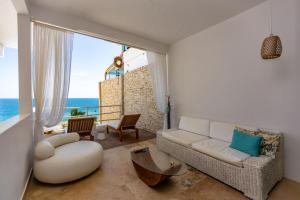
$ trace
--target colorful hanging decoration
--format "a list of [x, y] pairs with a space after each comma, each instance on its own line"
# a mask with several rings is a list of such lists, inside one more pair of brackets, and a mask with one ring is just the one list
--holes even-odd
[[114, 65], [119, 69], [123, 67], [124, 65], [123, 58], [120, 56], [118, 56], [114, 58]]

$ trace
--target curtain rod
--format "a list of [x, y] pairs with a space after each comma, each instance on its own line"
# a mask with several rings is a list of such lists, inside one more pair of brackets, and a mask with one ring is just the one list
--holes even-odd
[[40, 24], [48, 26], [52, 28], [56, 28], [56, 29], [68, 31], [84, 35], [95, 38], [103, 40], [114, 43], [121, 45], [126, 45], [130, 47], [136, 48], [141, 50], [148, 51], [145, 48], [137, 47], [133, 45], [127, 44], [119, 41], [115, 41], [112, 39], [106, 39], [111, 37], [99, 34], [94, 34], [86, 31], [80, 30], [76, 30], [59, 26], [49, 23], [38, 20], [31, 18], [31, 22]]
[[31, 19], [31, 22], [47, 26], [50, 28], [62, 30], [67, 31], [78, 33], [80, 32], [74, 30], [63, 27], [62, 27], [48, 23], [47, 23], [40, 21]]

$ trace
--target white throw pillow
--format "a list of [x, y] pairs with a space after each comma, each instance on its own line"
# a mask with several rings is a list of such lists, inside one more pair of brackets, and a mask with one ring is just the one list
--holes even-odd
[[79, 141], [80, 139], [79, 134], [75, 132], [71, 132], [73, 133], [67, 133], [55, 135], [45, 139], [47, 141], [55, 148], [62, 145], [70, 143]]
[[235, 124], [220, 122], [215, 121], [211, 121], [210, 126], [210, 137], [222, 140], [228, 142], [232, 142], [233, 132], [236, 126], [237, 127], [238, 127], [251, 130], [257, 130], [257, 128], [248, 126]]
[[51, 143], [45, 140], [44, 140], [42, 141], [41, 141], [36, 145], [35, 150], [35, 157], [39, 160], [43, 160], [53, 156], [55, 153], [55, 148], [50, 144]]
[[179, 127], [179, 129], [194, 133], [202, 135], [209, 136], [209, 120], [197, 118], [188, 117], [184, 116], [182, 116], [180, 120]]
[[220, 122], [212, 121], [210, 124], [210, 137], [217, 139], [223, 140], [224, 141], [231, 142], [233, 134], [233, 129], [234, 131], [235, 125], [233, 124]]

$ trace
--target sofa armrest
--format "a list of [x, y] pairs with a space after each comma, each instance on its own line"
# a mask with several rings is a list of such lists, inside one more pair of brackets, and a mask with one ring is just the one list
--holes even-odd
[[267, 165], [268, 163], [272, 161], [272, 158], [271, 158], [267, 156], [261, 155], [258, 157], [254, 157], [252, 156], [246, 159], [243, 163], [244, 166], [246, 167], [250, 167], [260, 169]]
[[[260, 169], [264, 167], [269, 164], [272, 165], [276, 165], [278, 169], [279, 170], [283, 171], [283, 134], [281, 134], [280, 132], [275, 134], [280, 134], [280, 146], [278, 150], [275, 155], [275, 158], [272, 158], [268, 156], [262, 155], [261, 155], [258, 157], [250, 157], [243, 162], [244, 166], [252, 167]], [[275, 132], [274, 130], [273, 132]]]
[[245, 195], [254, 199], [259, 199], [263, 200], [267, 198], [269, 192], [278, 181], [282, 179], [283, 175], [282, 152], [278, 152], [274, 160], [270, 157], [266, 156], [250, 157], [243, 162], [244, 168], [243, 176], [245, 180], [243, 185], [244, 189], [243, 190]]

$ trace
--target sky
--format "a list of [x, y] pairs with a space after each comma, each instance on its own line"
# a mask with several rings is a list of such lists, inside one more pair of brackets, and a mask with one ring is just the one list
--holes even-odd
[[4, 57], [0, 59], [0, 98], [18, 98], [18, 53], [17, 49], [9, 48], [5, 48], [4, 53]]
[[[113, 61], [114, 57], [119, 56], [122, 50], [122, 45], [79, 34], [74, 34], [72, 61], [71, 78], [69, 92], [69, 98], [98, 98], [99, 96], [98, 83], [104, 79], [104, 74], [105, 70]], [[17, 49], [5, 48], [5, 54], [4, 58], [0, 58], [0, 98], [18, 98], [18, 58]]]
[[75, 34], [73, 46], [72, 66], [71, 73], [71, 77], [69, 93], [69, 98], [99, 98], [98, 82], [104, 80], [104, 73], [106, 69], [113, 61], [114, 57], [120, 55], [122, 51], [122, 47], [121, 45], [109, 42], [95, 38], [79, 34]]

